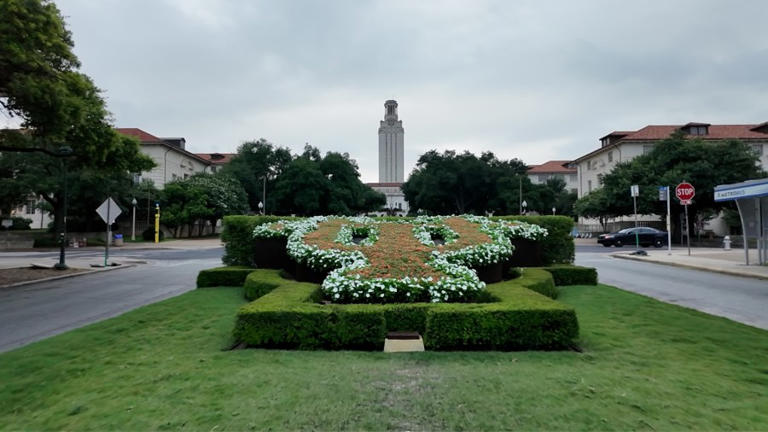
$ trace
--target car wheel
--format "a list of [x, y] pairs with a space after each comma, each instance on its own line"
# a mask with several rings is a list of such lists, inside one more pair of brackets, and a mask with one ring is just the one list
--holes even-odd
[[623, 247], [623, 242], [620, 240], [616, 240], [614, 243], [615, 246], [618, 247]]
[[661, 248], [664, 244], [664, 242], [660, 239], [656, 239], [654, 243], [654, 247], [659, 248]]

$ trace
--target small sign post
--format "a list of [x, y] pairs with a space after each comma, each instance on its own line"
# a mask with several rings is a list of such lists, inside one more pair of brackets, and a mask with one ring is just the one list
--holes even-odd
[[670, 194], [670, 186], [659, 186], [659, 201], [666, 201], [667, 209], [666, 222], [666, 226], [668, 246], [668, 255], [671, 255], [671, 217]]
[[109, 246], [111, 238], [111, 226], [115, 220], [122, 212], [122, 211], [114, 200], [110, 196], [95, 210], [106, 224], [106, 239], [105, 246], [104, 267], [107, 267], [109, 251]]
[[636, 249], [636, 250], [640, 251], [639, 238], [639, 234], [637, 229], [638, 227], [638, 219], [636, 201], [637, 196], [639, 196], [639, 185], [632, 185], [630, 189], [631, 195], [633, 198], [635, 225]]
[[676, 195], [680, 202], [680, 204], [684, 206], [685, 212], [685, 231], [687, 243], [688, 250], [688, 254], [690, 257], [690, 237], [689, 226], [688, 209], [688, 205], [690, 205], [695, 194], [695, 190], [694, 186], [684, 181], [676, 186]]

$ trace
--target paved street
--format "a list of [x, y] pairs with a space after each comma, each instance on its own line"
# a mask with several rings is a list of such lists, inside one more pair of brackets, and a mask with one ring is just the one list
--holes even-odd
[[600, 282], [669, 302], [727, 318], [757, 327], [768, 329], [768, 283], [764, 280], [718, 274], [709, 272], [613, 258], [608, 255], [621, 249], [598, 246], [577, 245], [576, 250], [576, 264], [597, 268]]
[[[0, 290], [0, 352], [5, 351], [93, 322], [115, 316], [138, 307], [183, 293], [194, 288], [197, 274], [199, 270], [220, 265], [223, 248], [214, 248], [182, 250], [115, 250], [112, 257], [128, 257], [149, 262], [139, 266], [19, 287]], [[31, 253], [0, 253], [0, 260], [33, 255], [40, 261], [49, 256], [58, 256], [55, 252]], [[93, 257], [96, 262], [103, 252], [96, 250], [70, 252], [69, 257]]]

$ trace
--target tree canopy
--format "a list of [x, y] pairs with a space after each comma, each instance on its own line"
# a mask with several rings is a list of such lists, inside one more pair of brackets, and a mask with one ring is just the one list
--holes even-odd
[[561, 179], [553, 179], [543, 185], [533, 184], [527, 175], [527, 167], [520, 159], [500, 160], [492, 152], [485, 152], [479, 157], [469, 152], [459, 153], [452, 151], [438, 152], [433, 150], [424, 154], [418, 159], [416, 168], [402, 188], [412, 212], [425, 212], [433, 214], [455, 214], [466, 213], [483, 214], [491, 212], [499, 214], [517, 214], [520, 210], [520, 189], [527, 204], [527, 210], [548, 215], [554, 206], [558, 214], [572, 215], [572, 206], [575, 196], [565, 190], [565, 182]]
[[[138, 140], [120, 135], [113, 130], [110, 116], [99, 90], [88, 77], [78, 71], [80, 63], [72, 51], [73, 45], [72, 39], [57, 8], [52, 2], [44, 0], [5, 0], [0, 3], [0, 80], [0, 105], [8, 116], [21, 118], [22, 129], [0, 131], [0, 167], [13, 162], [15, 169], [11, 172], [0, 169], [3, 185], [11, 185], [16, 189], [42, 196], [53, 207], [57, 226], [61, 229], [63, 225], [64, 180], [65, 174], [76, 198], [77, 183], [83, 177], [97, 177], [93, 184], [105, 184], [125, 181], [131, 173], [149, 170], [154, 164], [150, 158], [140, 153]], [[79, 190], [93, 192], [83, 184]]]

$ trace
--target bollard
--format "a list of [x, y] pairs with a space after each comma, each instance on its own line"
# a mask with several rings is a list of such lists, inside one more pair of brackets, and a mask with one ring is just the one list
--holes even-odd
[[728, 250], [727, 251], [731, 250], [731, 240], [729, 236], [725, 236], [723, 240], [724, 248], [724, 250]]

